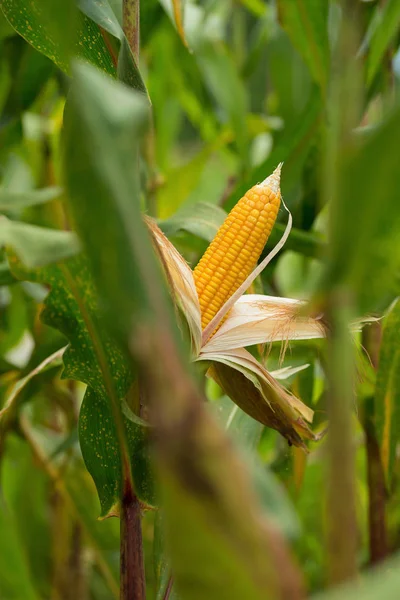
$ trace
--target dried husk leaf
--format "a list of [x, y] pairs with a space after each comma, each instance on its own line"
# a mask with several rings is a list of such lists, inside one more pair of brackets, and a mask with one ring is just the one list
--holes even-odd
[[181, 310], [188, 324], [192, 342], [193, 353], [196, 357], [199, 354], [201, 346], [201, 318], [200, 307], [193, 277], [192, 270], [170, 241], [165, 236], [154, 221], [148, 217], [144, 218], [151, 234], [165, 271], [169, 285], [175, 301]]
[[207, 342], [203, 348], [206, 352], [211, 351], [215, 352], [259, 344], [269, 343], [277, 341], [287, 342], [291, 340], [300, 340], [326, 337], [326, 330], [320, 318], [311, 317], [304, 314], [306, 303], [298, 300], [253, 294], [240, 297], [233, 307], [222, 325]]

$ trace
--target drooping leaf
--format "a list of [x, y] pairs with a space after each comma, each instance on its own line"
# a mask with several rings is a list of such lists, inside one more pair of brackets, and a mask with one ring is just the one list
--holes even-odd
[[218, 229], [222, 224], [227, 216], [225, 211], [220, 207], [207, 203], [203, 202], [187, 206], [178, 211], [170, 218], [159, 222], [159, 226], [166, 235], [171, 236], [180, 231], [185, 231], [197, 236], [209, 242], [215, 237]]
[[16, 402], [19, 394], [32, 378], [38, 374], [54, 366], [61, 365], [62, 363], [61, 359], [64, 352], [65, 348], [61, 348], [43, 361], [27, 375], [18, 381], [13, 385], [4, 405], [0, 411], [0, 422], [5, 413], [11, 409]]
[[61, 188], [55, 187], [51, 187], [38, 190], [34, 190], [23, 193], [14, 192], [0, 188], [0, 210], [5, 211], [16, 211], [20, 209], [48, 202], [59, 197], [62, 192]]
[[329, 66], [329, 58], [330, 54], [328, 32], [328, 23], [329, 3], [324, 1], [314, 0], [293, 0], [289, 2], [285, 0], [278, 0], [278, 15], [284, 29], [286, 30], [294, 45], [300, 53], [308, 66], [312, 75], [321, 88], [322, 92], [325, 92], [328, 80]]
[[79, 245], [78, 238], [73, 232], [49, 229], [21, 222], [9, 220], [5, 217], [0, 217], [0, 247], [5, 246], [9, 246], [13, 248], [20, 258], [28, 268], [40, 267], [47, 264], [75, 255], [79, 250]]

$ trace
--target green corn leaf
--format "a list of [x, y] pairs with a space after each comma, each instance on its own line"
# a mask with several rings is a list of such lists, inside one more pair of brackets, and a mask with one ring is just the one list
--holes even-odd
[[[259, 519], [259, 513], [252, 494], [247, 487], [246, 472], [205, 407], [186, 371], [168, 324], [172, 322], [160, 273], [141, 219], [136, 161], [138, 145], [147, 110], [144, 99], [127, 88], [108, 79], [87, 66], [79, 65], [75, 71], [74, 87], [70, 99], [65, 160], [67, 189], [76, 227], [87, 250], [97, 287], [108, 312], [108, 323], [142, 367], [142, 384], [159, 423], [156, 453], [171, 564], [178, 591], [184, 598], [235, 599], [246, 597], [256, 599], [272, 598], [275, 574], [273, 540], [270, 547]], [[293, 576], [292, 563], [282, 547], [284, 570]], [[250, 518], [243, 527], [242, 514], [244, 505]], [[298, 575], [294, 573], [293, 586], [298, 587]], [[189, 419], [190, 427], [182, 426]], [[167, 367], [171, 359], [172, 371]], [[238, 477], [244, 480], [238, 486]]]
[[399, 29], [400, 15], [400, 3], [396, 0], [389, 0], [381, 5], [377, 5], [375, 10], [376, 12], [373, 21], [373, 30], [370, 35], [369, 44], [369, 50], [366, 64], [367, 84], [371, 85], [378, 71], [382, 65], [382, 59], [389, 46], [394, 39]]
[[277, 138], [272, 151], [268, 158], [253, 171], [251, 176], [238, 184], [235, 188], [224, 206], [229, 211], [243, 195], [256, 183], [262, 181], [271, 174], [280, 162], [284, 163], [282, 174], [282, 192], [284, 196], [298, 178], [304, 163], [308, 148], [318, 132], [321, 122], [322, 109], [320, 95], [315, 89], [308, 103], [300, 115], [292, 120]]
[[[387, 118], [364, 140], [357, 139], [357, 143], [347, 155], [339, 180], [340, 192], [332, 209], [331, 226], [331, 253], [325, 280], [327, 286], [347, 285], [353, 294], [360, 315], [372, 310], [386, 308], [387, 299], [398, 293], [398, 285], [396, 278], [400, 270], [400, 213], [398, 209], [400, 200], [400, 174], [397, 158], [397, 149], [400, 132], [400, 109], [398, 108]], [[384, 147], [386, 152], [380, 161], [376, 159]]]
[[75, 8], [75, 3], [71, 0], [62, 1], [58, 0], [46, 0], [40, 3], [34, 3], [29, 0], [1, 0], [0, 6], [5, 16], [16, 31], [38, 50], [47, 56], [62, 70], [69, 74], [71, 56], [76, 55], [112, 75], [116, 74], [116, 68], [99, 28], [94, 22]]
[[9, 220], [5, 217], [0, 217], [0, 246], [9, 246], [13, 248], [25, 265], [29, 268], [41, 267], [49, 263], [55, 262], [74, 255], [78, 252], [80, 247], [77, 236], [71, 232], [50, 229], [36, 226], [21, 222]]
[[224, 221], [227, 215], [225, 211], [221, 208], [212, 204], [203, 202], [201, 202], [184, 207], [169, 218], [159, 222], [159, 226], [167, 236], [172, 236], [181, 231], [185, 231], [209, 242], [215, 237], [217, 231]]
[[314, 79], [319, 85], [323, 93], [325, 93], [328, 80], [330, 51], [329, 47], [328, 28], [328, 21], [329, 3], [325, 1], [315, 0], [293, 0], [289, 2], [286, 0], [278, 0], [278, 13], [281, 24], [288, 34], [293, 44], [302, 56], [308, 67]]
[[[121, 25], [122, 15], [122, 3], [119, 3], [114, 0], [78, 0], [78, 6], [82, 12], [102, 29], [106, 32], [107, 40], [111, 52], [115, 54], [114, 60], [117, 62], [117, 68], [118, 78], [128, 85], [141, 92], [147, 94], [146, 88], [138, 67]], [[111, 34], [112, 38], [107, 37], [107, 34]]]
[[[64, 364], [63, 378], [76, 379], [88, 385], [80, 419], [80, 436], [83, 455], [88, 469], [96, 484], [101, 505], [102, 517], [112, 514], [118, 514], [122, 476], [122, 452], [111, 408], [111, 402], [119, 406], [126, 397], [132, 385], [134, 378], [129, 362], [115, 342], [106, 334], [96, 294], [85, 258], [80, 255], [63, 263], [29, 271], [11, 255], [10, 262], [14, 273], [21, 279], [28, 279], [51, 286], [51, 291], [46, 300], [42, 320], [63, 333], [70, 343], [63, 356]], [[151, 484], [152, 479], [147, 460], [147, 428], [131, 419], [123, 418], [126, 431], [128, 459], [137, 493], [144, 506], [154, 505], [154, 494]]]
[[34, 206], [48, 202], [59, 197], [62, 193], [61, 188], [55, 187], [50, 187], [37, 190], [28, 191], [21, 193], [15, 192], [0, 188], [0, 210], [5, 211], [16, 211], [30, 206]]

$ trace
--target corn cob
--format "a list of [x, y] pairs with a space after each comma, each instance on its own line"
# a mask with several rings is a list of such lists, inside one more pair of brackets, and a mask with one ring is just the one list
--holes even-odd
[[255, 267], [272, 229], [276, 219], [280, 204], [280, 176], [281, 164], [272, 174], [263, 182], [252, 187], [230, 212], [193, 272], [195, 284], [199, 299], [202, 317], [202, 328], [204, 329], [232, 294], [238, 289]]

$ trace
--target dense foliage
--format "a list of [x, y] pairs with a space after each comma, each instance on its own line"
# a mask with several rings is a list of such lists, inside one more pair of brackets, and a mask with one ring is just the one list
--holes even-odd
[[[400, 324], [400, 159], [400, 2], [396, 0], [142, 0], [140, 8], [140, 56], [134, 22], [136, 0], [0, 0], [0, 529], [0, 599], [11, 600], [119, 598], [120, 523], [129, 494], [137, 498], [141, 508], [147, 599], [319, 598], [398, 598], [399, 552]], [[284, 248], [255, 282], [253, 292], [309, 300], [309, 314], [324, 314], [329, 339], [290, 342], [283, 365], [295, 368], [283, 384], [315, 411], [312, 429], [322, 439], [307, 443], [309, 452], [288, 445], [283, 436], [246, 415], [201, 368], [190, 364], [189, 342], [176, 325], [176, 313], [140, 213], [150, 214], [193, 268], [228, 213], [248, 188], [266, 177], [282, 162], [282, 196], [293, 217], [293, 228]], [[280, 368], [281, 343], [251, 349], [271, 371]], [[277, 243], [285, 228], [288, 214], [282, 209], [263, 255]], [[367, 316], [372, 322], [350, 335], [349, 324]], [[356, 578], [362, 572], [361, 581], [338, 591], [327, 589]]]

